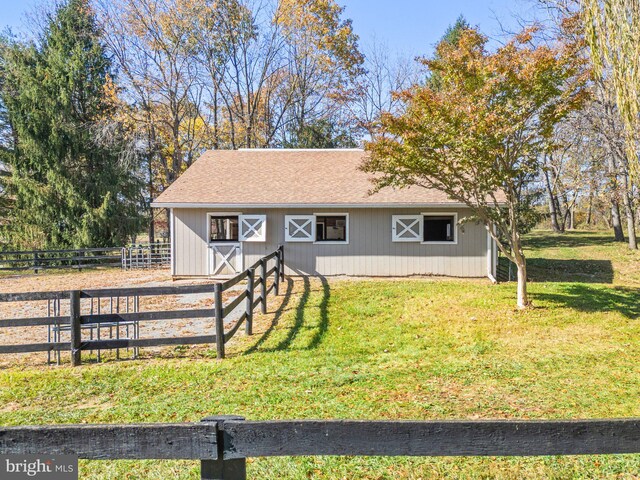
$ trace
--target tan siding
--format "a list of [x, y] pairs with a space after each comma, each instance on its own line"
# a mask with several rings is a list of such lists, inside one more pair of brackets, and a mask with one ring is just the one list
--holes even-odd
[[208, 274], [206, 232], [206, 211], [198, 209], [174, 209], [175, 223], [175, 236], [176, 248], [175, 257], [176, 267], [175, 274], [179, 276], [204, 276]]
[[[468, 223], [458, 228], [458, 245], [432, 245], [416, 243], [391, 242], [391, 216], [395, 214], [411, 214], [423, 212], [427, 209], [378, 209], [374, 208], [346, 209], [298, 209], [294, 210], [272, 209], [235, 209], [244, 213], [267, 213], [267, 242], [247, 242], [243, 243], [244, 267], [252, 264], [262, 256], [274, 250], [279, 244], [284, 244], [287, 269], [289, 274], [400, 276], [420, 274], [479, 277], [487, 275], [486, 242], [486, 231], [482, 225]], [[206, 275], [208, 268], [208, 254], [205, 209], [175, 209], [176, 275]], [[284, 242], [284, 215], [293, 213], [308, 214], [349, 212], [349, 245], [342, 245]], [[469, 213], [462, 210], [440, 208], [436, 211], [457, 212], [460, 219]]]

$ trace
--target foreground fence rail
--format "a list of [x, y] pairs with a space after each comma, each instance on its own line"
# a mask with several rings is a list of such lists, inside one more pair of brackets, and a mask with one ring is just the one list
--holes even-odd
[[392, 456], [524, 456], [640, 453], [640, 419], [618, 419], [547, 421], [492, 420], [480, 421], [355, 421], [333, 420], [249, 421], [236, 416], [206, 417], [201, 423], [118, 425], [69, 425], [26, 427], [0, 427], [0, 454], [75, 455], [84, 459], [100, 460], [123, 459], [201, 459], [201, 478], [208, 480], [246, 480], [246, 458], [251, 457], [325, 455]]
[[[220, 283], [183, 286], [119, 288], [49, 292], [9, 293], [0, 294], [0, 302], [48, 301], [58, 303], [58, 308], [53, 310], [54, 314], [44, 317], [0, 319], [0, 328], [15, 327], [52, 326], [69, 332], [69, 341], [60, 341], [60, 336], [55, 337], [56, 341], [29, 344], [9, 345], [0, 345], [0, 354], [59, 351], [70, 350], [72, 366], [81, 365], [81, 351], [94, 351], [174, 345], [215, 344], [218, 358], [225, 358], [225, 345], [237, 332], [244, 323], [247, 336], [252, 334], [253, 310], [260, 305], [262, 313], [266, 313], [268, 296], [273, 292], [278, 295], [280, 283], [284, 278], [284, 250], [281, 245], [276, 251], [260, 259], [253, 265], [235, 277]], [[120, 326], [135, 324], [137, 332], [139, 323], [194, 318], [211, 318], [215, 326], [215, 335], [180, 336], [157, 338], [140, 338], [136, 332], [135, 338], [120, 338]], [[138, 307], [140, 297], [178, 295], [211, 294], [212, 307], [141, 312]], [[104, 325], [117, 328], [117, 338], [83, 338], [83, 329], [99, 330]], [[225, 333], [225, 319], [244, 303], [244, 310], [231, 328]], [[245, 279], [246, 285], [241, 292], [224, 303], [223, 292], [237, 287]], [[59, 305], [61, 300], [68, 301], [67, 314], [63, 315]], [[119, 307], [114, 310], [114, 303], [120, 306], [121, 300], [128, 306], [123, 312]], [[107, 313], [99, 307], [105, 302], [112, 306]], [[135, 299], [135, 308], [129, 312], [129, 298]]]

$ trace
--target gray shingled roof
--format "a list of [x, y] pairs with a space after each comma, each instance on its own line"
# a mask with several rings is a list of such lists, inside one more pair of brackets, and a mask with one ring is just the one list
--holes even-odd
[[370, 194], [372, 187], [371, 176], [358, 168], [366, 154], [363, 150], [351, 149], [317, 150], [271, 149], [246, 149], [242, 150], [219, 150], [206, 152], [154, 201], [155, 207], [184, 206], [263, 205], [267, 206], [370, 205], [458, 205], [442, 192], [418, 187], [399, 189], [386, 188], [374, 194]]

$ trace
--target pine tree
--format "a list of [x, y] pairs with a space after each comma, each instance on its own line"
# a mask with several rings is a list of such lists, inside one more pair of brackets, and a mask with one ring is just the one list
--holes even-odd
[[[12, 203], [7, 193], [7, 178], [9, 174], [8, 167], [10, 160], [15, 150], [15, 136], [14, 131], [9, 121], [8, 114], [3, 101], [3, 96], [2, 92], [6, 91], [6, 87], [4, 61], [4, 57], [3, 53], [7, 44], [7, 39], [0, 35], [0, 225], [5, 224], [8, 214], [8, 209]], [[0, 231], [0, 248], [6, 243], [6, 239], [4, 239]]]
[[[460, 38], [463, 32], [472, 28], [463, 15], [460, 15], [456, 20], [454, 24], [449, 26], [437, 44], [434, 60], [439, 60], [438, 46], [444, 45], [457, 46]], [[437, 90], [441, 90], [441, 76], [438, 71], [433, 71], [428, 79], [428, 84], [433, 88]]]
[[5, 231], [10, 243], [17, 248], [42, 248], [108, 246], [122, 244], [139, 231], [141, 224], [139, 210], [141, 187], [135, 163], [124, 161], [124, 136], [113, 119], [114, 109], [111, 99], [114, 91], [110, 61], [105, 52], [95, 18], [88, 0], [69, 0], [53, 12], [38, 44], [13, 44], [5, 54], [6, 80], [12, 91], [4, 95], [8, 116], [18, 139], [16, 152], [11, 161], [11, 176], [8, 187], [14, 202]]

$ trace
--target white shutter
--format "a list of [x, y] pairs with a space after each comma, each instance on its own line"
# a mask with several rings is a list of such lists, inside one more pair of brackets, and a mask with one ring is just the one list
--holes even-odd
[[315, 239], [315, 215], [285, 215], [285, 240], [288, 242], [313, 242]]
[[423, 238], [423, 219], [422, 215], [392, 215], [392, 242], [421, 242]]
[[266, 215], [262, 214], [260, 215], [239, 215], [239, 240], [246, 242], [266, 242]]

